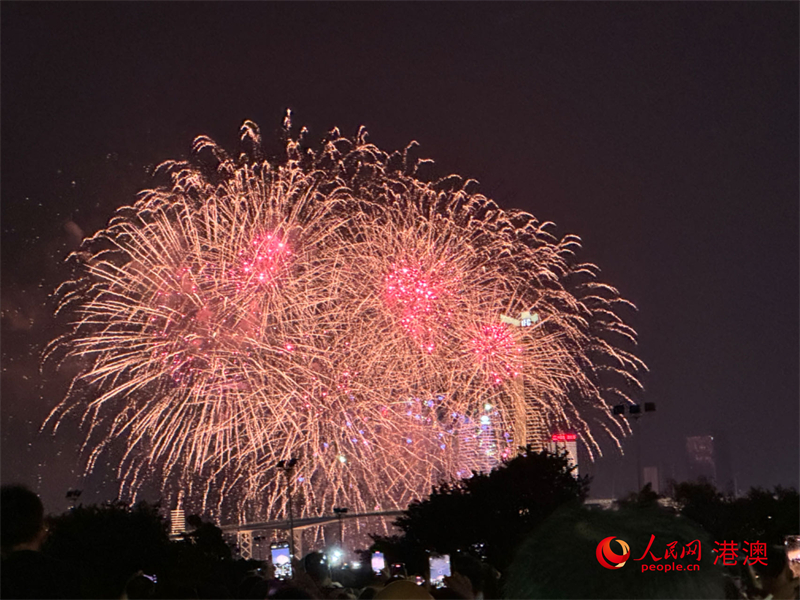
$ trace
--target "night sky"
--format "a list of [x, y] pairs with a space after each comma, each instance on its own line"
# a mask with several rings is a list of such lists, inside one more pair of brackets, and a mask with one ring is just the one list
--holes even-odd
[[[243, 119], [259, 122], [265, 140], [276, 140], [286, 108], [317, 139], [335, 126], [351, 136], [364, 124], [378, 147], [393, 151], [416, 139], [442, 176], [454, 172], [480, 181], [480, 191], [505, 207], [521, 208], [584, 239], [583, 259], [601, 266], [602, 277], [640, 308], [630, 321], [640, 334], [639, 354], [650, 368], [642, 401], [657, 402], [657, 412], [642, 420], [642, 465], [658, 465], [666, 476], [685, 476], [685, 436], [715, 433], [728, 439], [737, 486], [798, 486], [799, 459], [798, 320], [798, 15], [798, 3], [391, 3], [387, 4], [235, 3], [2, 3], [2, 483], [25, 482], [40, 492], [49, 510], [63, 510], [66, 489], [81, 488], [86, 502], [115, 498], [114, 467], [105, 465], [83, 480], [78, 425], [68, 425], [55, 436], [38, 432], [45, 416], [65, 394], [71, 373], [40, 366], [43, 346], [60, 333], [51, 292], [71, 274], [63, 260], [84, 236], [101, 229], [116, 210], [153, 182], [149, 173], [162, 160], [187, 157], [193, 137], [204, 133], [234, 151]], [[628, 441], [624, 459], [613, 451], [587, 470], [594, 475], [593, 495], [603, 497], [629, 492], [635, 481], [634, 445]]]

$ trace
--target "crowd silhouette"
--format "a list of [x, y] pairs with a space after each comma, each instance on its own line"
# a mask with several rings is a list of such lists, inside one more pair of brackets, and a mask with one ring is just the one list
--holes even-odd
[[[572, 495], [562, 493], [562, 501], [534, 507], [524, 515], [537, 514], [534, 520], [518, 518], [509, 522], [516, 529], [507, 536], [515, 545], [502, 546], [504, 517], [501, 509], [486, 518], [498, 525], [488, 545], [471, 543], [468, 534], [432, 524], [428, 510], [440, 515], [437, 493], [447, 497], [447, 510], [475, 510], [466, 492], [460, 497], [451, 489], [434, 491], [429, 499], [412, 505], [401, 520], [403, 536], [374, 539], [390, 560], [407, 562], [407, 567], [394, 572], [370, 570], [368, 560], [359, 561], [364, 567], [331, 566], [325, 554], [315, 551], [293, 562], [291, 578], [279, 579], [271, 562], [236, 558], [236, 551], [227, 544], [219, 528], [194, 516], [187, 519], [191, 529], [179, 540], [169, 539], [167, 522], [157, 505], [114, 502], [99, 506], [77, 506], [62, 515], [46, 517], [44, 505], [34, 492], [20, 485], [2, 486], [2, 566], [0, 573], [1, 598], [156, 598], [327, 599], [658, 598], [725, 598], [735, 600], [777, 600], [798, 598], [798, 580], [782, 544], [783, 536], [798, 533], [798, 495], [794, 490], [752, 490], [746, 498], [726, 499], [706, 483], [675, 486], [680, 509], [665, 509], [658, 496], [646, 488], [606, 510], [581, 504], [585, 482], [567, 482]], [[756, 561], [718, 561], [714, 540], [738, 535], [763, 538], [764, 551]], [[596, 557], [598, 542], [611, 534], [640, 552], [645, 546], [653, 552], [630, 556], [624, 568], [608, 569]], [[654, 539], [671, 543], [673, 548], [698, 548], [697, 554], [686, 558], [700, 565], [695, 571], [655, 569], [663, 558], [652, 544]], [[428, 563], [423, 546], [450, 554], [451, 571], [440, 586], [431, 585], [429, 572], [419, 566]], [[489, 478], [471, 483], [486, 495]], [[455, 527], [463, 515], [453, 514], [447, 525]], [[526, 491], [528, 504], [538, 502], [535, 493]], [[481, 533], [486, 526], [479, 524], [470, 531]], [[411, 542], [427, 535], [425, 544]], [[512, 512], [521, 509], [511, 501]]]

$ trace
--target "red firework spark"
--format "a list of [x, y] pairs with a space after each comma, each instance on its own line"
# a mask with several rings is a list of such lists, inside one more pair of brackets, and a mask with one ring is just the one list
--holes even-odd
[[479, 365], [486, 374], [489, 381], [495, 385], [499, 385], [508, 380], [516, 377], [520, 374], [522, 366], [522, 350], [515, 340], [509, 327], [503, 324], [483, 326], [471, 340], [472, 350]]
[[248, 248], [240, 252], [239, 274], [244, 285], [266, 286], [275, 283], [277, 279], [289, 262], [292, 252], [283, 236], [278, 233], [268, 233], [258, 235], [253, 238]]
[[432, 353], [436, 347], [435, 333], [443, 325], [448, 315], [441, 308], [443, 298], [451, 293], [449, 288], [441, 275], [424, 271], [421, 267], [401, 263], [392, 266], [386, 276], [386, 302], [389, 310], [398, 317], [400, 325], [420, 346], [425, 352]]

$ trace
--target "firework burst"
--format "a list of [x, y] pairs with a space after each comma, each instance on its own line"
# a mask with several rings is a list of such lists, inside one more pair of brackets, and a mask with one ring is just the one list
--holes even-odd
[[[303, 516], [321, 514], [340, 504], [363, 510], [401, 508], [441, 480], [469, 473], [476, 453], [497, 461], [534, 437], [521, 423], [578, 431], [591, 452], [599, 452], [598, 431], [616, 443], [626, 427], [610, 417], [609, 404], [627, 400], [644, 366], [630, 351], [636, 335], [616, 311], [624, 302], [615, 289], [596, 281], [597, 268], [576, 261], [577, 237], [554, 238], [545, 224], [520, 211], [504, 211], [453, 176], [436, 182], [422, 181], [407, 151], [388, 155], [366, 142], [363, 130], [354, 140], [341, 137], [335, 129], [316, 152], [289, 136], [284, 160], [264, 161], [257, 126], [247, 121], [242, 128], [243, 155], [233, 160], [205, 136], [196, 139], [191, 161], [165, 163], [159, 168], [171, 183], [142, 193], [134, 205], [120, 209], [106, 228], [85, 241], [77, 254], [81, 276], [61, 287], [61, 309], [74, 317], [70, 333], [50, 346], [80, 360], [85, 367], [52, 417], [55, 426], [74, 409], [84, 414], [89, 470], [116, 445], [123, 449], [118, 474], [122, 487], [133, 493], [148, 479], [202, 502], [205, 509], [277, 518], [286, 514], [286, 499], [275, 463], [296, 456], [295, 502]], [[536, 316], [530, 327], [508, 325], [523, 311]]]

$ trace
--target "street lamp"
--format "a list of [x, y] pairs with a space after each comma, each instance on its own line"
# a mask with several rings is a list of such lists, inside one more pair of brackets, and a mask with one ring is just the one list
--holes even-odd
[[342, 519], [344, 514], [348, 513], [348, 508], [340, 507], [334, 507], [333, 512], [337, 515], [339, 524], [339, 546], [342, 551], [344, 551], [343, 542], [343, 523]]
[[[633, 419], [637, 424], [642, 415], [642, 406], [639, 404], [620, 404], [612, 407], [612, 414], [622, 418]], [[642, 484], [641, 479], [642, 475], [641, 462], [641, 445], [639, 432], [635, 435], [636, 441], [637, 477], [637, 494], [642, 488]], [[645, 402], [643, 407], [645, 413], [655, 412], [656, 406], [654, 402]]]
[[290, 544], [292, 557], [295, 557], [295, 548], [293, 515], [292, 492], [292, 479], [291, 474], [298, 461], [296, 458], [291, 458], [287, 460], [282, 460], [277, 463], [277, 468], [283, 471], [286, 477], [288, 492], [288, 502], [290, 531]]

